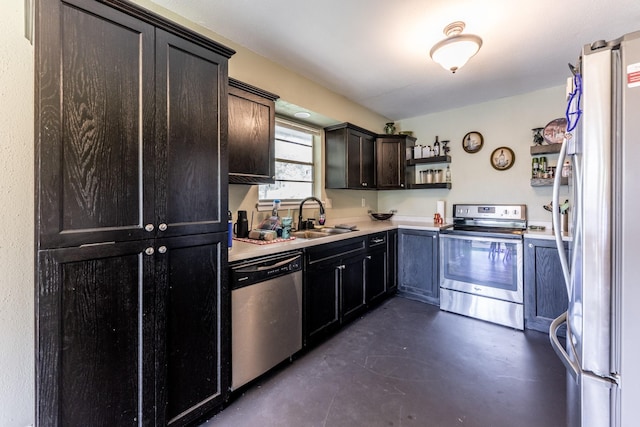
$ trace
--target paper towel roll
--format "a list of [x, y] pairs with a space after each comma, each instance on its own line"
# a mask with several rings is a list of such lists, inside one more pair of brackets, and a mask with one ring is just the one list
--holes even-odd
[[441, 218], [446, 222], [446, 218], [445, 213], [446, 215], [445, 201], [440, 200], [438, 201], [437, 202], [437, 207], [436, 212], [440, 214]]

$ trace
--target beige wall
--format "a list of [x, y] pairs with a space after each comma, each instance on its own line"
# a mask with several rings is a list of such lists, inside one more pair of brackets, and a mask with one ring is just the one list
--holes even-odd
[[0, 28], [0, 101], [0, 217], [2, 221], [0, 238], [0, 426], [24, 426], [33, 423], [34, 415], [34, 258], [34, 140], [33, 95], [34, 91], [33, 48], [23, 35], [23, 0], [5, 0], [0, 3], [0, 14], [2, 21]]
[[[550, 214], [541, 207], [551, 201], [552, 187], [530, 187], [532, 128], [544, 126], [553, 119], [564, 116], [565, 102], [565, 85], [516, 96], [499, 99], [458, 109], [403, 120], [398, 122], [402, 130], [412, 130], [420, 145], [432, 145], [436, 135], [442, 140], [450, 140], [452, 181], [452, 189], [393, 191], [379, 192], [378, 203], [380, 210], [398, 209], [398, 215], [433, 217], [437, 200], [447, 200], [447, 217], [452, 215], [452, 203], [508, 203], [527, 204], [530, 221], [551, 222]], [[493, 150], [505, 145], [515, 152], [515, 163], [509, 170], [497, 171], [490, 164], [489, 159]], [[484, 145], [480, 151], [472, 154], [465, 152], [461, 143], [464, 136], [468, 131], [478, 131], [484, 136]], [[568, 186], [564, 186], [559, 196], [568, 198]], [[555, 164], [557, 154], [547, 156], [550, 164]]]

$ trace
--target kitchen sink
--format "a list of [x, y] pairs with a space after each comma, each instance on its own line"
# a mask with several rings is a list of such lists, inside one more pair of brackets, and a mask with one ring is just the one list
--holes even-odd
[[338, 228], [330, 227], [324, 227], [322, 228], [317, 228], [309, 230], [302, 230], [296, 231], [291, 233], [291, 236], [298, 238], [311, 239], [327, 237], [334, 235], [342, 234], [351, 232], [353, 230], [347, 229]]

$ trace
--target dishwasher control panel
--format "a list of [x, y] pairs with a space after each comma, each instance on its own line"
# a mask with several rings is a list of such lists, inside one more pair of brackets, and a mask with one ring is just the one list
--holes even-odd
[[302, 270], [302, 254], [299, 252], [290, 252], [271, 256], [258, 258], [242, 262], [235, 264], [230, 267], [230, 276], [232, 289], [246, 286]]

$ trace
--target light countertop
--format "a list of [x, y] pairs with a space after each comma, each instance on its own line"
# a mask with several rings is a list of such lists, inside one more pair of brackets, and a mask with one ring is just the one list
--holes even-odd
[[266, 244], [261, 244], [247, 243], [240, 241], [234, 240], [232, 247], [229, 251], [229, 262], [238, 261], [256, 257], [266, 256], [282, 252], [293, 250], [298, 250], [308, 247], [366, 235], [378, 232], [391, 230], [401, 228], [432, 231], [439, 231], [451, 227], [452, 224], [435, 225], [432, 221], [408, 220], [389, 220], [381, 221], [369, 219], [359, 219], [350, 221], [344, 220], [338, 220], [335, 222], [327, 222], [326, 226], [333, 226], [337, 224], [342, 224], [355, 225], [358, 229], [351, 232], [333, 235], [327, 237], [312, 239], [296, 238], [296, 239]]

